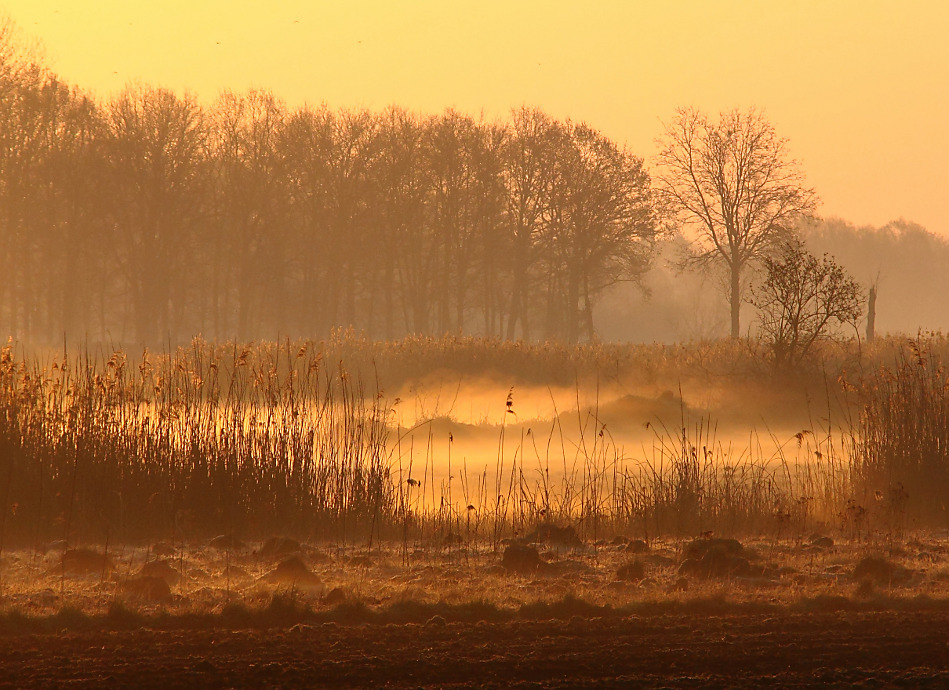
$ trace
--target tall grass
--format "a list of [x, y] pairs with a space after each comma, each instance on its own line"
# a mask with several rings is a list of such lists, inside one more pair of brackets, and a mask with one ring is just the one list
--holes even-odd
[[893, 366], [881, 366], [863, 381], [859, 391], [863, 408], [854, 451], [855, 482], [864, 505], [875, 505], [882, 517], [898, 526], [906, 518], [923, 523], [945, 525], [949, 512], [949, 376], [939, 352], [940, 337], [920, 337], [906, 342], [897, 353]]
[[[900, 350], [889, 340], [863, 351], [842, 349], [827, 360], [827, 368], [850, 366], [872, 371], [862, 388], [860, 425], [850, 437], [811, 427], [786, 440], [750, 436], [744, 448], [718, 442], [712, 420], [682, 418], [677, 426], [657, 428], [651, 448], [622, 449], [594, 409], [577, 412], [577, 431], [565, 431], [558, 413], [547, 428], [500, 425], [494, 466], [470, 467], [463, 453], [436, 458], [432, 440], [392, 434], [391, 409], [381, 385], [400, 385], [427, 370], [507, 371], [531, 362], [527, 376], [542, 379], [553, 370], [572, 369], [575, 382], [603, 371], [619, 380], [637, 377], [648, 382], [676, 371], [727, 373], [728, 365], [754, 375], [754, 347], [729, 343], [668, 347], [531, 345], [460, 339], [370, 343], [349, 334], [328, 343], [210, 344], [199, 341], [170, 353], [62, 352], [39, 359], [7, 345], [0, 354], [0, 545], [14, 543], [181, 540], [232, 532], [246, 539], [280, 533], [315, 539], [362, 539], [370, 535], [409, 540], [443, 539], [449, 544], [479, 540], [499, 546], [503, 538], [523, 536], [544, 522], [570, 526], [586, 539], [631, 536], [766, 533], [789, 535], [835, 526], [858, 533], [871, 513], [893, 521], [907, 505], [945, 512], [944, 492], [949, 487], [947, 378], [935, 352], [946, 348], [944, 339], [932, 338], [926, 349]], [[872, 368], [894, 350], [904, 352], [896, 367]]]
[[473, 472], [463, 463], [448, 469], [456, 484], [442, 480], [436, 493], [431, 470], [416, 472], [420, 485], [410, 476], [409, 467], [430, 468], [431, 430], [421, 458], [402, 457], [393, 476], [401, 476], [399, 492], [407, 520], [403, 535], [424, 541], [426, 537], [464, 537], [464, 542], [481, 541], [498, 546], [502, 539], [528, 536], [545, 524], [571, 528], [582, 539], [594, 542], [620, 535], [648, 539], [659, 537], [688, 537], [703, 534], [801, 536], [815, 529], [831, 529], [839, 524], [849, 497], [853, 495], [847, 443], [835, 444], [835, 436], [804, 431], [783, 442], [773, 437], [762, 440], [751, 432], [747, 447], [737, 447], [716, 440], [716, 429], [707, 419], [687, 420], [675, 432], [663, 427], [656, 430], [651, 446], [632, 452], [619, 446], [592, 409], [581, 422], [577, 436], [565, 433], [558, 415], [547, 429], [521, 427], [513, 444], [504, 442], [509, 430], [502, 425], [495, 464]]
[[393, 495], [386, 462], [386, 411], [375, 396], [367, 396], [342, 368], [303, 346], [215, 347], [196, 341], [190, 348], [159, 356], [145, 351], [132, 366], [124, 351], [97, 358], [90, 354], [62, 354], [44, 365], [17, 355], [10, 344], [3, 349], [0, 367], [0, 497], [4, 502], [4, 534], [8, 540], [38, 542], [60, 538], [73, 542], [112, 539], [181, 538], [234, 532], [249, 536], [277, 531], [310, 536], [335, 536], [348, 530], [364, 530], [393, 507]]

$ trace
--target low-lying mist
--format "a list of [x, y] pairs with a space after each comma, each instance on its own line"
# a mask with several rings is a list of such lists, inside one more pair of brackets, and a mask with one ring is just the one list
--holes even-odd
[[429, 506], [463, 497], [465, 504], [475, 504], [486, 494], [505, 493], [511, 472], [533, 490], [579, 480], [589, 459], [598, 457], [602, 471], [610, 474], [657, 469], [682, 451], [683, 445], [694, 444], [735, 465], [753, 462], [778, 468], [784, 463], [802, 460], [802, 435], [826, 436], [832, 423], [826, 402], [821, 410], [809, 401], [808, 391], [788, 389], [783, 391], [763, 390], [760, 385], [729, 383], [664, 387], [659, 384], [628, 385], [592, 381], [569, 386], [505, 385], [495, 378], [460, 377], [444, 370], [404, 387], [392, 403], [389, 438], [393, 470], [416, 491], [419, 502]]
[[540, 346], [472, 339], [224, 344], [203, 343], [168, 353], [60, 353], [41, 358], [10, 345], [2, 349], [0, 377], [0, 495], [6, 499], [0, 530], [8, 543], [102, 539], [178, 539], [232, 532], [248, 537], [291, 531], [303, 537], [335, 539], [463, 534], [495, 543], [542, 520], [573, 524], [587, 537], [609, 530], [642, 535], [691, 535], [710, 530], [732, 533], [843, 522], [861, 530], [876, 509], [892, 525], [897, 514], [941, 515], [938, 489], [927, 478], [943, 473], [945, 440], [945, 337], [913, 341], [880, 339], [869, 346], [827, 342], [814, 366], [778, 373], [753, 342], [732, 340], [677, 346]]

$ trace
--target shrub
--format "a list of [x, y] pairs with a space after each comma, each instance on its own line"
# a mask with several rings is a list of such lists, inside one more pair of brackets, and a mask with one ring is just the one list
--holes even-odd
[[864, 496], [864, 505], [876, 505], [879, 518], [889, 527], [899, 531], [908, 516], [932, 524], [943, 524], [949, 508], [949, 376], [939, 357], [929, 349], [927, 339], [920, 337], [907, 343], [899, 353], [895, 368], [881, 368], [866, 381], [862, 391], [864, 402], [854, 460], [855, 483]]

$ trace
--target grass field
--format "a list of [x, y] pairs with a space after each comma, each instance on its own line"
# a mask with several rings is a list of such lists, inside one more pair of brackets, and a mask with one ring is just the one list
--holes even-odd
[[[826, 343], [816, 359], [799, 371], [776, 373], [756, 342], [730, 341], [684, 345], [566, 347], [458, 338], [377, 343], [344, 334], [326, 343], [204, 344], [164, 353], [111, 351], [33, 352], [11, 343], [0, 354], [0, 653], [12, 685], [145, 683], [141, 668], [152, 668], [164, 687], [191, 687], [200, 677], [236, 687], [301, 683], [477, 686], [704, 683], [753, 686], [762, 682], [936, 681], [945, 644], [932, 637], [949, 608], [949, 518], [942, 497], [949, 494], [949, 384], [941, 362], [948, 345], [942, 335], [882, 339], [867, 345]], [[808, 658], [782, 652], [790, 638], [810, 649]], [[77, 662], [65, 667], [50, 655], [69, 647]], [[367, 639], [392, 651], [367, 656]]]
[[[96, 609], [124, 598], [121, 584], [151, 561], [165, 559], [175, 571], [173, 589], [193, 604], [196, 591], [227, 594], [268, 583], [262, 544], [274, 536], [294, 540], [302, 566], [330, 590], [364, 578], [366, 591], [386, 591], [373, 577], [413, 578], [420, 559], [430, 561], [433, 582], [456, 578], [458, 586], [431, 590], [460, 601], [491, 590], [480, 577], [493, 571], [506, 583], [502, 556], [513, 546], [539, 550], [531, 575], [543, 571], [543, 598], [577, 594], [592, 602], [625, 590], [612, 579], [630, 541], [646, 544], [645, 587], [635, 587], [646, 599], [670, 596], [693, 538], [737, 538], [754, 545], [754, 578], [778, 581], [794, 570], [792, 598], [826, 580], [828, 565], [851, 571], [860, 554], [905, 547], [915, 535], [935, 539], [945, 525], [947, 385], [940, 359], [947, 342], [940, 336], [877, 340], [871, 347], [828, 343], [812, 366], [789, 375], [773, 372], [754, 342], [726, 341], [678, 346], [555, 346], [455, 338], [378, 343], [343, 334], [327, 343], [194, 344], [171, 353], [30, 353], [10, 343], [0, 361], [0, 557], [4, 588], [23, 589], [29, 603], [37, 592], [53, 591], [56, 606], [93, 597]], [[77, 582], [63, 558], [90, 548], [110, 565], [83, 570]], [[569, 567], [543, 547], [559, 529], [579, 555]], [[942, 582], [934, 557], [912, 582]], [[248, 542], [248, 548], [207, 551], [211, 538]], [[833, 539], [836, 562], [807, 545]], [[576, 585], [552, 586], [557, 568], [566, 568]], [[328, 576], [364, 560], [359, 577]], [[230, 582], [230, 564], [242, 573]]]

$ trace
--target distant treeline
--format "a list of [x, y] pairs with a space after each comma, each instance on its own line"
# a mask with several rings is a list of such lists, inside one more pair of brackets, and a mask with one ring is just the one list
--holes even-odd
[[[324, 106], [290, 109], [269, 93], [225, 94], [211, 107], [161, 88], [133, 87], [104, 104], [65, 83], [17, 48], [10, 26], [0, 23], [0, 334], [36, 344], [83, 341], [164, 346], [200, 335], [211, 341], [326, 337], [337, 329], [351, 329], [377, 339], [448, 333], [573, 343], [597, 338], [645, 341], [702, 339], [727, 334], [719, 275], [675, 267], [688, 250], [682, 235], [660, 233], [668, 218], [657, 205], [643, 161], [587, 125], [555, 120], [537, 109], [519, 108], [505, 121], [489, 122], [450, 111], [430, 117], [393, 107], [381, 112], [332, 110]], [[860, 230], [834, 219], [801, 231], [814, 252], [830, 251], [866, 287], [878, 283], [877, 327], [880, 332], [949, 326], [948, 242], [908, 222]], [[637, 290], [612, 287], [625, 282]]]
[[825, 253], [833, 255], [865, 287], [876, 286], [878, 297], [876, 308], [878, 331], [915, 335], [918, 330], [945, 330], [949, 328], [949, 241], [910, 221], [898, 220], [881, 227], [858, 227], [836, 218], [830, 218], [802, 232], [811, 251], [819, 255]]
[[224, 94], [212, 108], [161, 88], [132, 88], [102, 105], [18, 54], [0, 37], [0, 324], [17, 338], [52, 343], [64, 337], [158, 344], [202, 335], [207, 338], [322, 337], [339, 327], [350, 327], [378, 338], [448, 332], [573, 342], [594, 337], [593, 307], [603, 290], [618, 281], [637, 279], [647, 267], [659, 225], [642, 161], [587, 125], [554, 120], [538, 110], [519, 109], [505, 122], [484, 122], [452, 111], [425, 117], [393, 107], [382, 112], [336, 111], [321, 106], [290, 110], [269, 93]]

